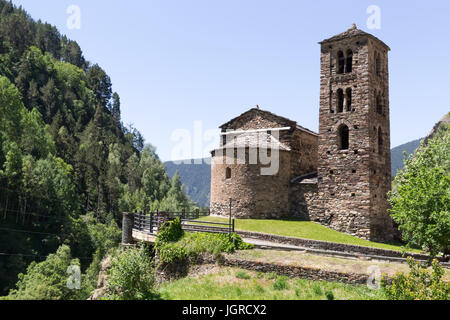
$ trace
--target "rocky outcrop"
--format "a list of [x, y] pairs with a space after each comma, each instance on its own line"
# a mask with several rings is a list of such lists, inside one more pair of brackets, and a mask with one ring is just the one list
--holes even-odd
[[101, 269], [99, 275], [97, 284], [97, 288], [93, 293], [91, 297], [87, 300], [99, 300], [105, 294], [107, 286], [107, 271], [110, 269], [111, 265], [111, 256], [107, 256], [101, 263]]

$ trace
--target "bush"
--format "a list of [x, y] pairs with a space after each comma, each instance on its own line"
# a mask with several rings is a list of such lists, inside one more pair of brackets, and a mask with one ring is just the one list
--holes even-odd
[[179, 218], [176, 218], [175, 220], [168, 222], [162, 226], [158, 233], [158, 236], [156, 242], [156, 246], [159, 247], [166, 243], [175, 242], [179, 240], [183, 237], [184, 233], [182, 229], [181, 222]]
[[247, 273], [244, 271], [237, 271], [235, 275], [237, 277], [235, 278], [247, 280], [251, 279], [251, 276]]
[[289, 288], [288, 282], [287, 281], [287, 277], [283, 276], [280, 276], [279, 278], [278, 276], [273, 285], [273, 289], [276, 290], [285, 290]]
[[315, 295], [320, 296], [323, 294], [322, 290], [320, 286], [316, 284], [316, 286], [315, 284], [312, 288]]
[[[159, 262], [168, 264], [177, 261], [184, 260], [189, 258], [194, 259], [204, 253], [209, 253], [217, 258], [222, 252], [230, 253], [236, 250], [244, 250], [252, 247], [251, 245], [244, 243], [241, 237], [236, 234], [232, 234], [231, 237], [227, 234], [197, 233], [186, 233], [177, 242], [173, 242], [180, 234], [176, 231], [170, 231], [164, 230], [165, 234], [161, 237], [158, 236], [157, 243]], [[170, 228], [175, 228], [176, 224], [168, 226]]]
[[410, 256], [408, 259], [408, 264], [410, 268], [410, 274], [397, 273], [394, 277], [390, 285], [385, 277], [382, 278], [381, 285], [389, 299], [394, 300], [450, 300], [450, 284], [443, 281], [442, 278], [444, 270], [437, 260], [432, 261], [432, 271], [429, 270], [419, 262], [414, 261]]
[[12, 290], [7, 299], [18, 300], [65, 300], [78, 299], [81, 292], [75, 289], [70, 289], [67, 283], [70, 276], [67, 271], [70, 266], [80, 266], [78, 259], [72, 259], [69, 246], [64, 245], [59, 248], [55, 254], [49, 255], [45, 261], [39, 263], [33, 262], [28, 266], [26, 274], [19, 274], [19, 280], [16, 285], [16, 289]]
[[157, 295], [155, 289], [155, 278], [153, 265], [146, 246], [143, 245], [139, 248], [130, 248], [112, 260], [109, 275], [107, 289], [107, 299], [126, 300], [151, 300], [157, 298]]
[[327, 291], [326, 290], [325, 295], [328, 301], [329, 299], [330, 301], [335, 299], [334, 295], [332, 291]]

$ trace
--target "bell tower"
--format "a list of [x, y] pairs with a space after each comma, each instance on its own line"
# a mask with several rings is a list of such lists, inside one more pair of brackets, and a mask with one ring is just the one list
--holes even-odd
[[320, 111], [318, 178], [319, 201], [323, 210], [321, 220], [334, 229], [355, 235], [362, 238], [379, 241], [391, 240], [393, 233], [392, 222], [387, 211], [389, 207], [387, 194], [391, 187], [391, 173], [388, 58], [389, 47], [376, 37], [360, 30], [353, 24], [349, 30], [321, 42]]

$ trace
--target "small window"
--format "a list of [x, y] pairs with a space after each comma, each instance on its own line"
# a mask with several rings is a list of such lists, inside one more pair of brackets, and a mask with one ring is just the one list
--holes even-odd
[[337, 55], [338, 65], [337, 73], [339, 74], [343, 74], [345, 69], [345, 59], [344, 55], [342, 51], [339, 51]]
[[346, 73], [350, 73], [352, 72], [353, 58], [353, 52], [350, 50], [347, 51], [346, 66]]
[[377, 54], [375, 56], [375, 72], [377, 76], [381, 76], [381, 61], [380, 56], [381, 55]]
[[231, 179], [231, 177], [232, 173], [231, 168], [226, 168], [226, 179]]
[[346, 91], [346, 103], [347, 111], [350, 112], [351, 112], [352, 106], [352, 89], [350, 88], [349, 87]]
[[380, 127], [378, 130], [378, 152], [380, 155], [383, 154], [383, 135], [382, 130]]
[[378, 94], [377, 93], [376, 100], [376, 112], [381, 115], [383, 114], [383, 105], [381, 96]]
[[338, 133], [338, 145], [340, 150], [348, 150], [349, 148], [349, 128], [345, 125], [343, 125], [339, 128]]
[[342, 89], [338, 89], [337, 94], [337, 111], [338, 113], [342, 113], [344, 108], [344, 93]]

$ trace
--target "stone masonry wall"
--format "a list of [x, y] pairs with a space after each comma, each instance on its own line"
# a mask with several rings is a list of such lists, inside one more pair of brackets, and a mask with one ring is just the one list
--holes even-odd
[[[211, 214], [229, 216], [229, 199], [233, 198], [232, 211], [232, 216], [239, 218], [277, 218], [289, 216], [289, 192], [290, 170], [290, 153], [286, 151], [279, 151], [279, 169], [278, 174], [274, 175], [266, 176], [261, 175], [261, 168], [268, 167], [261, 164], [249, 165], [247, 160], [245, 164], [228, 164], [236, 159], [230, 159], [226, 155], [213, 157], [212, 164], [211, 189]], [[231, 168], [231, 179], [226, 179], [226, 169]], [[246, 159], [248, 159], [249, 149], [246, 149]]]

